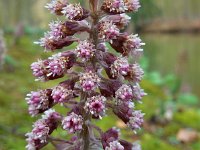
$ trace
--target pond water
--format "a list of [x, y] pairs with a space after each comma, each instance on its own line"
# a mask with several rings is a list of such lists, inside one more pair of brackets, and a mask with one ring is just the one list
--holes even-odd
[[143, 34], [143, 39], [146, 43], [144, 56], [145, 55], [148, 57], [149, 61], [149, 66], [151, 71], [156, 70], [160, 71], [163, 75], [171, 73], [175, 74], [183, 81], [181, 82], [192, 89], [190, 90], [199, 96], [200, 96], [200, 62], [200, 36], [197, 34], [145, 34], [144, 36]]

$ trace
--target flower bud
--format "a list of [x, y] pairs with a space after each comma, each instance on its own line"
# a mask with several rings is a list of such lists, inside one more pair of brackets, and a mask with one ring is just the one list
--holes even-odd
[[67, 35], [70, 36], [74, 35], [75, 33], [84, 32], [90, 32], [90, 26], [88, 22], [84, 20], [82, 21], [67, 21], [63, 24], [64, 26], [63, 32]]
[[113, 97], [115, 96], [115, 92], [122, 86], [122, 83], [120, 81], [116, 80], [112, 80], [110, 81], [102, 81], [99, 85], [99, 87], [101, 94], [102, 95], [109, 98], [109, 97]]

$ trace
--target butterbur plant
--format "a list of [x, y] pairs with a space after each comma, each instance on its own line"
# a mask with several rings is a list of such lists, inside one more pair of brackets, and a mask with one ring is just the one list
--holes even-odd
[[[128, 24], [131, 18], [125, 13], [136, 12], [140, 8], [139, 0], [88, 0], [90, 9], [85, 9], [79, 4], [72, 4], [65, 0], [53, 0], [45, 6], [51, 13], [61, 17], [62, 19], [49, 23], [50, 31], [46, 32], [43, 37], [36, 43], [42, 46], [46, 52], [55, 52], [74, 43], [78, 46], [72, 50], [63, 50], [44, 60], [39, 60], [30, 65], [36, 80], [45, 82], [63, 77], [63, 81], [56, 86], [41, 90], [33, 91], [28, 94], [26, 99], [29, 107], [29, 114], [34, 117], [43, 114], [39, 120], [34, 123], [32, 131], [26, 134], [28, 143], [26, 147], [29, 150], [38, 150], [51, 143], [59, 150], [102, 150], [139, 150], [137, 146], [119, 138], [120, 130], [114, 127], [103, 132], [99, 127], [95, 125], [93, 120], [101, 120], [109, 109], [119, 118], [135, 133], [142, 126], [144, 114], [139, 110], [135, 110], [135, 104], [141, 103], [142, 97], [146, 94], [139, 84], [142, 79], [144, 73], [141, 67], [136, 61], [139, 53], [143, 51], [142, 47], [144, 44], [137, 34], [130, 34], [121, 32]], [[56, 128], [61, 128], [66, 131], [66, 139], [60, 139], [51, 135]], [[66, 113], [62, 114], [58, 113], [60, 107], [66, 108]], [[110, 52], [106, 45], [110, 45], [110, 49], [114, 49], [116, 52]], [[53, 106], [58, 105], [55, 110]], [[77, 35], [81, 33], [82, 37]]]

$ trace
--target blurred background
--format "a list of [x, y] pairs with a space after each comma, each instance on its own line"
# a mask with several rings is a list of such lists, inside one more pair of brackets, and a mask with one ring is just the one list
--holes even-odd
[[[145, 114], [145, 123], [143, 129], [136, 135], [130, 132], [123, 123], [113, 116], [107, 116], [102, 121], [96, 122], [105, 130], [112, 126], [116, 126], [122, 130], [122, 137], [132, 142], [139, 140], [142, 145], [143, 150], [200, 150], [200, 108], [199, 110], [200, 102], [200, 58], [200, 0], [141, 0], [142, 7], [138, 13], [132, 14], [132, 22], [127, 29], [128, 32], [132, 32], [139, 33], [142, 39], [146, 44], [144, 48], [144, 55], [141, 59], [140, 62], [145, 71], [145, 77], [141, 85], [149, 95], [144, 98], [143, 104], [136, 106], [142, 109]], [[44, 31], [48, 30], [48, 23], [57, 18], [43, 7], [50, 0], [0, 0], [0, 98], [0, 150], [23, 150], [26, 144], [24, 136], [26, 132], [31, 130], [32, 123], [36, 119], [30, 117], [27, 112], [27, 105], [24, 98], [29, 91], [49, 87], [56, 85], [59, 81], [53, 81], [46, 83], [35, 82], [30, 69], [30, 64], [40, 58], [46, 58], [52, 54], [44, 53], [42, 48], [32, 43], [38, 40], [43, 34]], [[64, 136], [67, 134], [59, 130], [55, 135]], [[84, 6], [85, 0], [80, 1]], [[53, 149], [49, 145], [46, 149]]]

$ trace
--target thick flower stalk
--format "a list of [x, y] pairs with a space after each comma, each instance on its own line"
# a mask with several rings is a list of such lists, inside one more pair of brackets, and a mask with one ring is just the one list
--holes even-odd
[[[45, 52], [51, 51], [55, 53], [58, 50], [68, 46], [73, 43], [77, 46], [72, 50], [64, 50], [57, 53], [46, 59], [37, 61], [31, 64], [31, 69], [37, 81], [46, 82], [50, 80], [55, 80], [63, 77], [63, 81], [54, 87], [46, 89], [40, 89], [29, 93], [26, 98], [28, 106], [29, 114], [34, 117], [44, 113], [40, 119], [34, 123], [32, 131], [26, 134], [28, 143], [26, 147], [29, 150], [36, 150], [40, 149], [51, 142], [57, 149], [82, 150], [98, 149], [111, 150], [136, 150], [134, 144], [128, 142], [119, 138], [120, 133], [118, 129], [112, 128], [104, 132], [94, 124], [93, 120], [103, 119], [109, 109], [119, 118], [135, 133], [142, 126], [144, 114], [139, 110], [134, 109], [137, 103], [141, 103], [142, 97], [146, 94], [139, 84], [144, 74], [143, 70], [136, 61], [139, 53], [143, 51], [142, 47], [144, 44], [137, 34], [133, 34], [123, 33], [122, 30], [126, 28], [131, 18], [125, 13], [136, 12], [140, 6], [139, 0], [104, 0], [101, 2], [98, 0], [89, 0], [90, 8], [86, 9], [79, 4], [74, 4], [70, 3], [66, 0], [53, 0], [45, 6], [51, 13], [59, 16], [63, 16], [61, 20], [54, 21], [49, 24], [50, 30], [36, 43], [43, 47]], [[71, 138], [69, 140], [52, 137], [50, 134], [60, 126]], [[60, 114], [59, 112], [59, 107], [66, 107], [66, 114]], [[109, 45], [117, 52], [111, 53], [107, 47]], [[56, 110], [51, 109], [57, 104]], [[80, 33], [85, 36], [76, 36]], [[66, 76], [69, 79], [65, 80]], [[83, 37], [86, 39], [79, 39]]]

